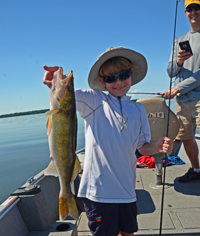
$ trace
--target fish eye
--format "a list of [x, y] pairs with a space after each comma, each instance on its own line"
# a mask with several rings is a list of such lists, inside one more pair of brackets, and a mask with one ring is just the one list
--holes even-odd
[[72, 92], [74, 89], [73, 84], [71, 82], [68, 86], [69, 91]]

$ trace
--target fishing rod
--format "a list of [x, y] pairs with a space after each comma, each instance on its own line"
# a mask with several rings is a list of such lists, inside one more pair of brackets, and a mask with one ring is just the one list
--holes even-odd
[[126, 94], [145, 94], [158, 95], [162, 95], [163, 97], [164, 93], [145, 93], [133, 92], [129, 92]]
[[[175, 42], [175, 38], [176, 26], [177, 14], [178, 2], [180, 2], [180, 0], [177, 0], [176, 3], [175, 17], [174, 26], [173, 44], [172, 53], [172, 60], [171, 71], [170, 86], [169, 101], [168, 110], [167, 127], [167, 132], [166, 136], [168, 137], [169, 127], [169, 118], [170, 110], [171, 94], [172, 83], [173, 67], [174, 51]], [[165, 153], [164, 171], [163, 180], [162, 196], [161, 207], [160, 226], [159, 236], [163, 235], [162, 234], [162, 227], [163, 213], [164, 197], [164, 191], [166, 171], [166, 163], [168, 159], [167, 153]]]

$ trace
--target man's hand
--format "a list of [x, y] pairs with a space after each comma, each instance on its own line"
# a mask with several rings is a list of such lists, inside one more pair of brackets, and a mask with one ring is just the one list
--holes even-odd
[[48, 66], [44, 65], [43, 67], [46, 71], [44, 74], [43, 79], [43, 83], [45, 84], [50, 88], [51, 88], [53, 77], [54, 72], [58, 70], [60, 68], [57, 66]]
[[167, 137], [162, 138], [164, 137], [160, 138], [155, 144], [155, 145], [158, 150], [158, 152], [162, 153], [166, 153], [170, 154], [172, 152], [173, 148], [173, 143], [171, 139]]
[[[171, 98], [174, 98], [179, 92], [180, 94], [179, 88], [178, 90], [177, 86], [175, 86], [171, 88]], [[168, 89], [165, 93], [166, 98], [167, 97], [170, 97], [170, 89]]]
[[178, 53], [177, 59], [177, 63], [180, 68], [183, 64], [185, 60], [189, 59], [192, 55], [190, 52], [186, 52], [185, 50], [180, 50]]

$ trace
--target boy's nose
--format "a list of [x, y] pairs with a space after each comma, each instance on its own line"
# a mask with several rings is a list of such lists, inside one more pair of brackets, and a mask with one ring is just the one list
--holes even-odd
[[121, 79], [120, 81], [119, 77], [117, 77], [116, 82], [117, 83], [121, 83]]

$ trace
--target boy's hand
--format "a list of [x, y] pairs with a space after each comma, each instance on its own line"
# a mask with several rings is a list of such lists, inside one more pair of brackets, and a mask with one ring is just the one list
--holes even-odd
[[173, 148], [173, 143], [171, 139], [167, 137], [163, 137], [159, 139], [155, 144], [158, 150], [158, 152], [163, 153], [168, 153], [170, 154], [172, 152]]
[[151, 155], [159, 153], [166, 153], [170, 154], [172, 152], [173, 148], [173, 143], [171, 139], [167, 137], [161, 137], [157, 142], [153, 143], [145, 143], [142, 147], [138, 148], [138, 150], [141, 154], [145, 156], [146, 155]]
[[43, 79], [43, 83], [45, 84], [50, 88], [51, 88], [53, 77], [54, 72], [58, 70], [60, 68], [57, 66], [48, 66], [44, 65], [43, 67], [46, 71], [44, 74]]

